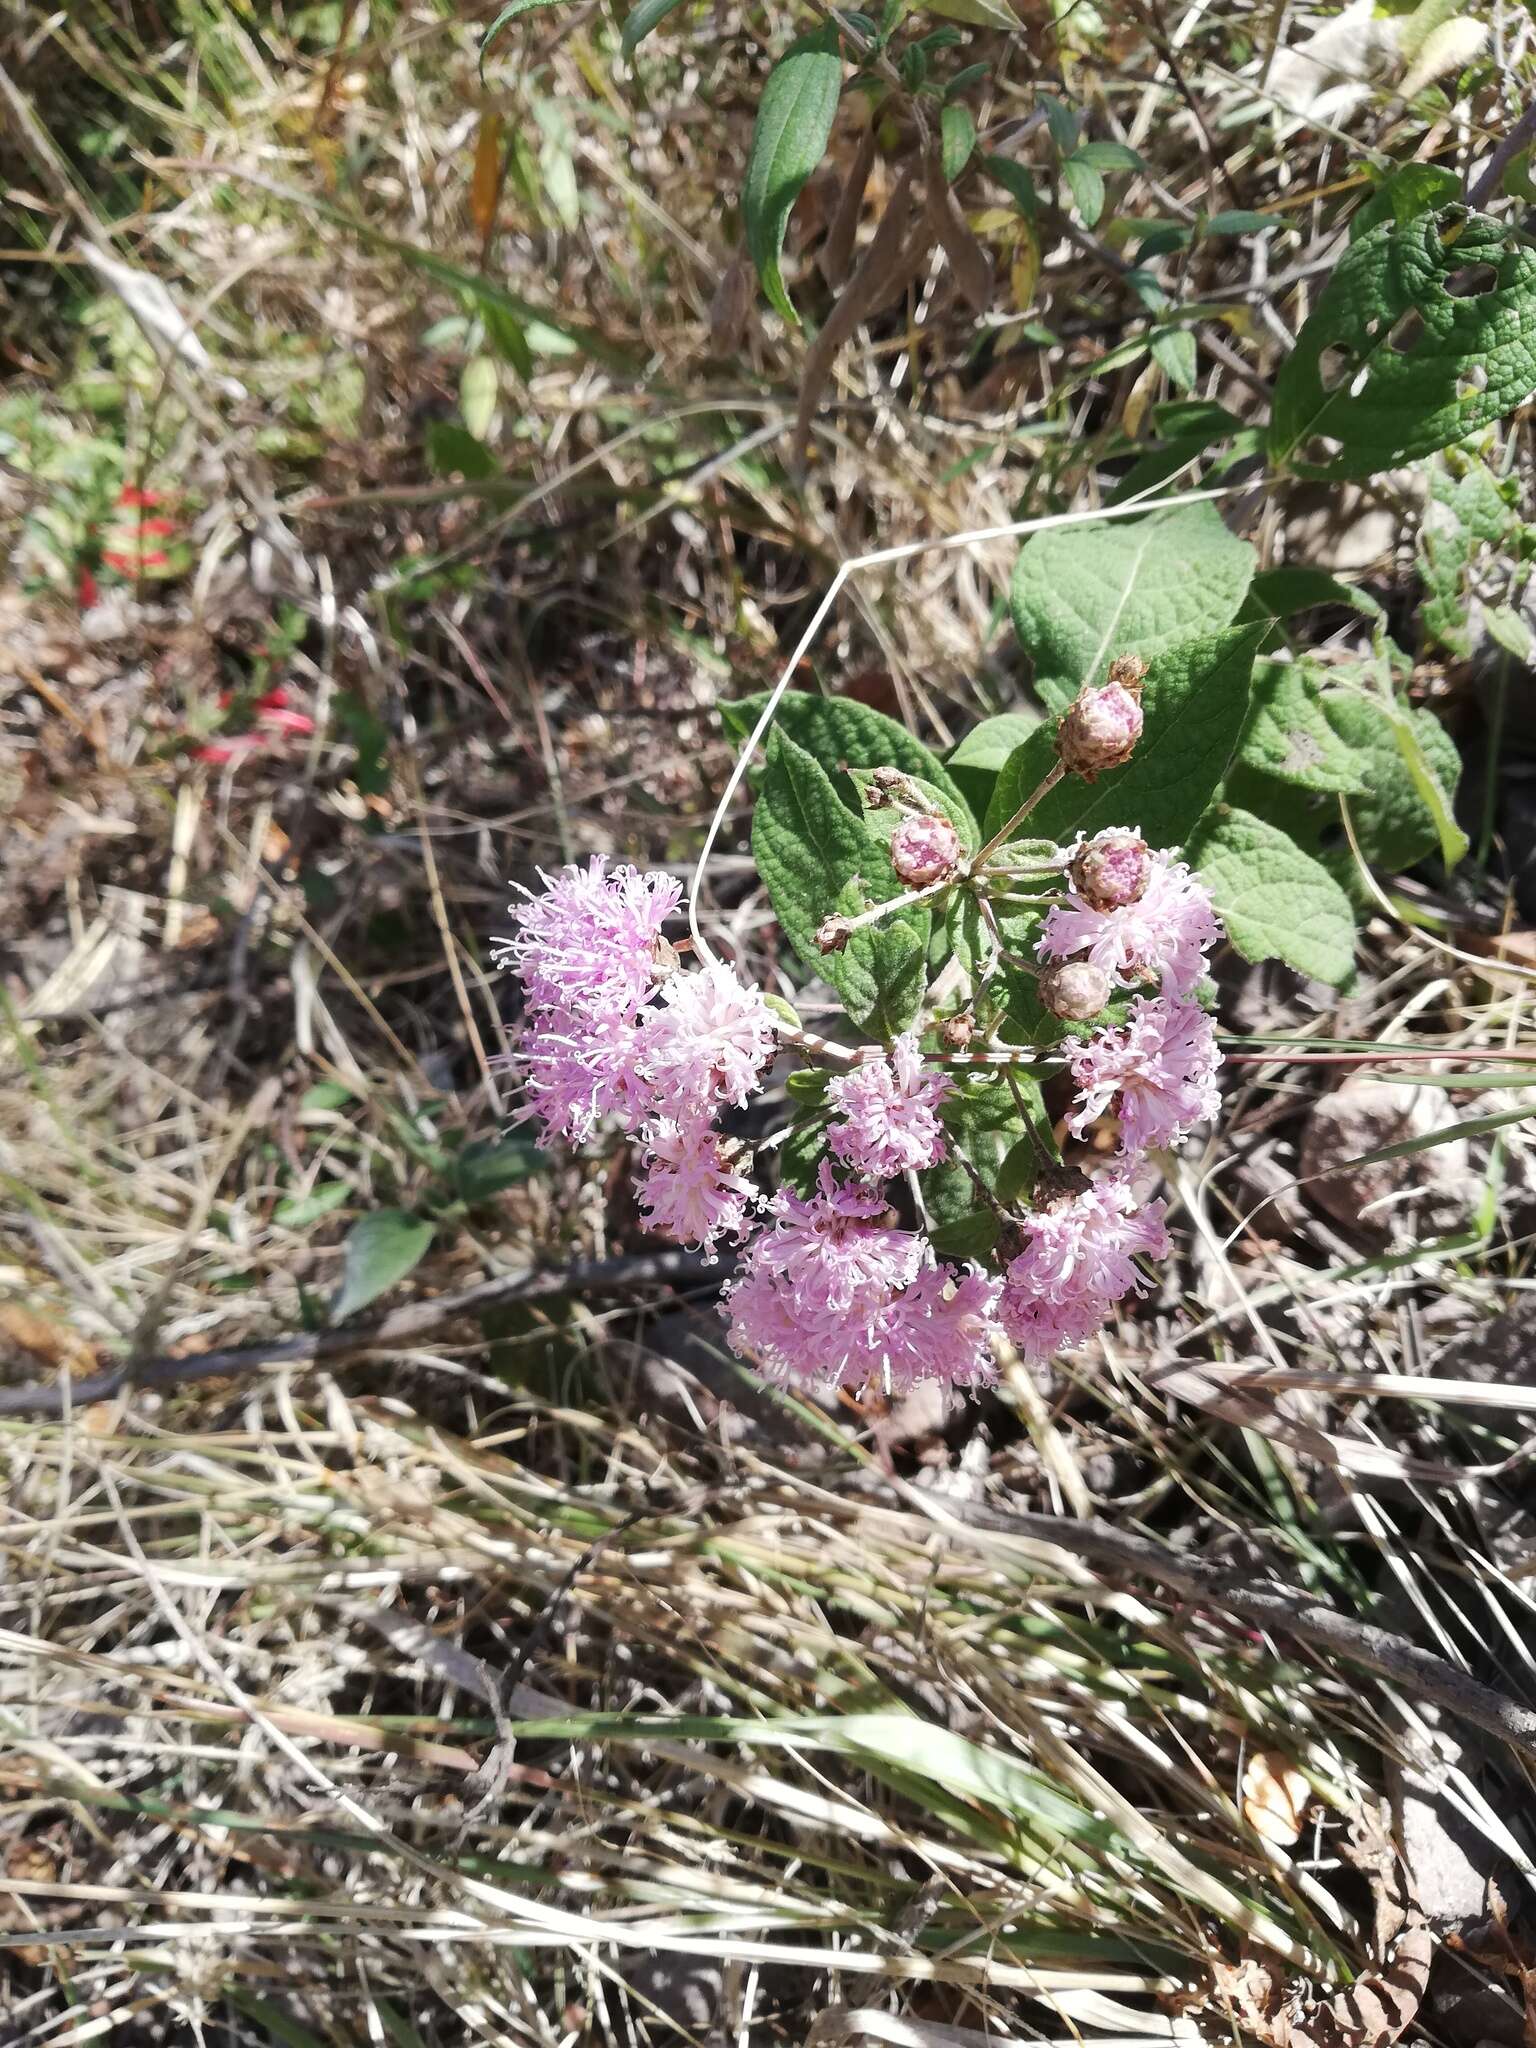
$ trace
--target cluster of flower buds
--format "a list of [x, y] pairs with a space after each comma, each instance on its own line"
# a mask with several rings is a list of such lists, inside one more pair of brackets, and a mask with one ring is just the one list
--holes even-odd
[[[968, 1387], [991, 1379], [1004, 1337], [1029, 1361], [1043, 1361], [1095, 1334], [1120, 1300], [1146, 1286], [1139, 1262], [1166, 1252], [1165, 1203], [1137, 1198], [1142, 1155], [1175, 1144], [1217, 1108], [1214, 1022], [1195, 996], [1221, 929], [1206, 889], [1174, 853], [1150, 848], [1137, 830], [1113, 827], [1064, 849], [1039, 839], [989, 849], [986, 870], [972, 874], [957, 827], [899, 770], [871, 775], [865, 803], [901, 812], [888, 841], [895, 879], [918, 893], [967, 888], [1039, 886], [1034, 968], [1043, 1005], [1071, 1028], [1048, 1052], [1068, 1071], [1076, 1094], [1065, 1128], [1079, 1139], [1107, 1115], [1119, 1126], [1119, 1156], [1094, 1178], [1073, 1168], [1047, 1168], [1025, 1210], [1008, 1213], [961, 1158], [1001, 1220], [998, 1272], [942, 1260], [923, 1231], [901, 1226], [892, 1189], [957, 1155], [946, 1119], [956, 1068], [997, 1062], [996, 1019], [976, 988], [961, 1010], [934, 1000], [924, 1021], [886, 1046], [844, 1051], [823, 1090], [827, 1148], [811, 1192], [781, 1189], [766, 1205], [716, 1119], [726, 1106], [745, 1107], [785, 1037], [761, 995], [719, 962], [684, 970], [662, 935], [681, 893], [670, 877], [592, 863], [566, 868], [514, 910], [515, 931], [499, 950], [524, 987], [525, 1025], [515, 1054], [527, 1105], [548, 1138], [584, 1142], [605, 1120], [639, 1139], [641, 1208], [655, 1229], [711, 1251], [725, 1235], [741, 1240], [739, 1270], [723, 1292], [731, 1346], [773, 1379], [896, 1389], [925, 1378]], [[1084, 690], [1057, 731], [1058, 768], [1090, 779], [1125, 761], [1140, 731], [1141, 664], [1119, 660], [1102, 688]], [[832, 953], [891, 906], [877, 903], [856, 916], [827, 918], [816, 937]]]

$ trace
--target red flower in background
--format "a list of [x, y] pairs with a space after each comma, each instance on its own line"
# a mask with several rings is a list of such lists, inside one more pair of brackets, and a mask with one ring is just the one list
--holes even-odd
[[[253, 707], [254, 723], [249, 730], [196, 747], [193, 758], [213, 764], [225, 764], [277, 746], [285, 736], [307, 736], [315, 731], [314, 721], [306, 713], [289, 708], [287, 691], [277, 686], [257, 700]], [[221, 693], [221, 705], [227, 708], [232, 700], [230, 692]]]

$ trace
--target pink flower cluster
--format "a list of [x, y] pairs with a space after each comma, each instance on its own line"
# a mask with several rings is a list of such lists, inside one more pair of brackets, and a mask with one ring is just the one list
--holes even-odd
[[871, 1185], [838, 1186], [829, 1163], [822, 1162], [817, 1193], [806, 1199], [784, 1189], [770, 1205], [771, 1221], [748, 1244], [740, 1277], [727, 1289], [728, 1343], [774, 1381], [803, 1380], [858, 1389], [873, 1378], [893, 1392], [926, 1378], [964, 1386], [987, 1382], [995, 1373], [990, 1346], [1001, 1284], [972, 1265], [960, 1270], [938, 1262], [927, 1239], [884, 1222], [885, 1196]]
[[1137, 1211], [1133, 1192], [1124, 1173], [1109, 1173], [1072, 1191], [1046, 1197], [1025, 1225], [1026, 1243], [1006, 1268], [1000, 1311], [1003, 1327], [1025, 1360], [1045, 1362], [1066, 1346], [1084, 1342], [1100, 1328], [1114, 1304], [1130, 1292], [1143, 1292], [1144, 1284], [1133, 1262], [1137, 1254], [1156, 1256], [1166, 1254], [1165, 1203], [1155, 1200]]
[[1164, 1202], [1136, 1203], [1130, 1171], [1142, 1151], [1172, 1144], [1216, 1110], [1219, 1057], [1212, 1020], [1193, 997], [1220, 929], [1209, 895], [1183, 862], [1147, 848], [1138, 833], [1114, 830], [1072, 849], [1067, 899], [1048, 914], [1039, 954], [1109, 988], [1137, 989], [1125, 1018], [1068, 1043], [1064, 1055], [1079, 1097], [1067, 1124], [1079, 1138], [1106, 1112], [1118, 1118], [1122, 1159], [1096, 1179], [1065, 1171], [1047, 1177], [1033, 1211], [1013, 1230], [1002, 1277], [941, 1260], [924, 1234], [899, 1227], [887, 1204], [886, 1183], [945, 1162], [951, 1149], [941, 1116], [954, 1082], [924, 1060], [916, 1030], [832, 1078], [825, 1089], [828, 1151], [811, 1195], [781, 1190], [760, 1221], [754, 1182], [716, 1122], [724, 1106], [745, 1107], [776, 1051], [776, 1029], [763, 997], [719, 962], [681, 972], [662, 932], [681, 895], [672, 879], [594, 860], [564, 869], [518, 908], [500, 956], [522, 981], [528, 1015], [516, 1054], [530, 1116], [540, 1119], [546, 1139], [586, 1140], [605, 1119], [640, 1140], [639, 1207], [654, 1229], [710, 1251], [727, 1235], [744, 1241], [740, 1272], [724, 1292], [729, 1344], [774, 1380], [899, 1390], [925, 1378], [970, 1387], [995, 1377], [994, 1344], [1004, 1336], [1032, 1363], [1089, 1339], [1123, 1297], [1146, 1289], [1137, 1261], [1167, 1252]]
[[776, 1046], [773, 1020], [761, 996], [720, 962], [686, 974], [670, 966], [662, 928], [681, 898], [674, 879], [621, 866], [610, 873], [599, 855], [584, 870], [572, 863], [513, 910], [515, 933], [497, 947], [497, 956], [522, 982], [528, 1019], [513, 1058], [523, 1082], [526, 1115], [541, 1120], [544, 1140], [584, 1141], [606, 1119], [641, 1137], [644, 1165], [638, 1200], [656, 1228], [705, 1249], [742, 1230], [755, 1197], [751, 1182], [730, 1164], [714, 1122], [722, 1105], [744, 1106]]

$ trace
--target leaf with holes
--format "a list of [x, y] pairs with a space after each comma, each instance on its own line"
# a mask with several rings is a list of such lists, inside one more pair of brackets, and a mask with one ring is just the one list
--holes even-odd
[[837, 30], [829, 25], [796, 41], [770, 72], [758, 109], [743, 189], [742, 205], [747, 245], [770, 303], [792, 325], [800, 322], [782, 280], [780, 261], [790, 213], [797, 197], [823, 157], [835, 117], [842, 81], [842, 61]]
[[1112, 658], [1129, 653], [1148, 660], [1179, 643], [1213, 633], [1231, 623], [1244, 599], [1256, 564], [1253, 548], [1227, 530], [1214, 504], [1202, 503], [1155, 513], [1144, 519], [1046, 531], [1032, 538], [1020, 552], [1011, 582], [1010, 605], [1016, 636], [1035, 664], [1037, 691], [1052, 710], [1062, 711], [1084, 681], [1101, 681]]
[[1364, 787], [1363, 771], [1357, 756], [1337, 734], [1322, 708], [1318, 679], [1307, 662], [1265, 661], [1256, 669], [1250, 714], [1238, 747], [1238, 758], [1247, 765], [1289, 783], [1324, 792], [1356, 793]]
[[[1064, 843], [1079, 831], [1092, 833], [1113, 825], [1139, 826], [1153, 847], [1182, 845], [1219, 787], [1246, 721], [1254, 657], [1263, 628], [1254, 624], [1183, 644], [1153, 657], [1143, 690], [1144, 729], [1131, 761], [1089, 783], [1072, 776], [1057, 784], [1019, 827], [1019, 836], [1045, 836]], [[986, 824], [988, 835], [999, 830], [1055, 763], [1054, 727], [1042, 726], [1015, 751], [999, 777]]]
[[1313, 478], [1362, 477], [1413, 461], [1489, 425], [1536, 390], [1536, 253], [1496, 220], [1449, 206], [1400, 225], [1386, 221], [1361, 236], [1343, 255], [1277, 380], [1268, 440], [1270, 459], [1296, 475]]
[[1355, 918], [1348, 896], [1329, 872], [1277, 827], [1246, 811], [1219, 803], [1208, 812], [1188, 845], [1189, 861], [1209, 889], [1235, 950], [1248, 961], [1279, 958], [1301, 973], [1336, 987], [1348, 978], [1354, 962]]
[[856, 1027], [889, 1038], [914, 1020], [923, 995], [930, 919], [925, 909], [906, 909], [851, 936], [842, 952], [822, 954], [815, 941], [818, 928], [832, 913], [855, 917], [867, 906], [902, 893], [881, 842], [841, 799], [830, 777], [811, 754], [777, 729], [769, 738], [765, 771], [753, 818], [752, 849], [781, 927], [802, 960], [834, 983]]

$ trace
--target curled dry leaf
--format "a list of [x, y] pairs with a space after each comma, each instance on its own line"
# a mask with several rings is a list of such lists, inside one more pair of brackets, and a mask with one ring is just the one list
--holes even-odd
[[750, 259], [741, 254], [724, 269], [712, 299], [710, 309], [710, 346], [712, 354], [723, 357], [735, 355], [743, 341], [754, 298], [754, 275]]
[[1258, 1751], [1249, 1756], [1241, 1781], [1242, 1813], [1249, 1826], [1265, 1840], [1282, 1847], [1296, 1843], [1311, 1793], [1309, 1779], [1282, 1754], [1274, 1751]]
[[7, 1352], [23, 1353], [27, 1362], [40, 1361], [73, 1378], [80, 1378], [96, 1371], [99, 1360], [96, 1350], [82, 1334], [71, 1326], [19, 1304], [0, 1304], [0, 1366]]
[[842, 187], [818, 261], [826, 282], [835, 288], [841, 285], [849, 274], [864, 197], [876, 154], [876, 136], [872, 123], [861, 131], [855, 154]]

